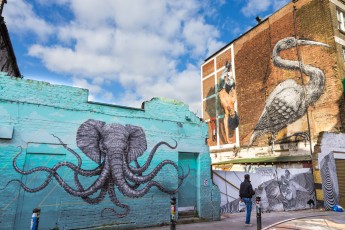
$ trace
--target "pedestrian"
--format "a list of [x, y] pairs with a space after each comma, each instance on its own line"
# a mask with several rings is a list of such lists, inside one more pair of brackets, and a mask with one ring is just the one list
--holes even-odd
[[245, 226], [249, 227], [253, 225], [250, 222], [251, 213], [252, 207], [252, 203], [251, 199], [255, 192], [252, 187], [249, 174], [245, 174], [244, 179], [240, 186], [239, 196], [240, 196], [242, 202], [244, 202], [246, 206], [246, 215]]

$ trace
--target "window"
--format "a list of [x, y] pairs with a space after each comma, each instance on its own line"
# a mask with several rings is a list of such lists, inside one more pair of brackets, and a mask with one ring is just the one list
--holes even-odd
[[338, 7], [337, 12], [338, 28], [340, 30], [344, 32], [345, 32], [345, 12], [341, 10]]

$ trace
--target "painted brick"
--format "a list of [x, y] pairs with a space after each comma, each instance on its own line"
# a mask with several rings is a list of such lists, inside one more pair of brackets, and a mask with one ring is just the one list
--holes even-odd
[[202, 71], [203, 75], [201, 76], [205, 77], [214, 71], [214, 61], [212, 60], [210, 61], [205, 65], [202, 67]]
[[[35, 193], [24, 193], [18, 184], [13, 182], [6, 186], [10, 180], [18, 179], [32, 188], [41, 184], [34, 177], [38, 174], [23, 176], [14, 170], [12, 164], [14, 157], [21, 151], [17, 146], [22, 146], [22, 152], [18, 157], [16, 164], [21, 168], [27, 170], [28, 165], [52, 167], [59, 162], [65, 161], [78, 165], [78, 160], [71, 152], [63, 148], [55, 136], [59, 137], [67, 146], [81, 156], [82, 162], [82, 169], [90, 170], [96, 168], [97, 164], [89, 159], [76, 145], [76, 134], [80, 125], [88, 119], [93, 119], [111, 123], [129, 124], [142, 127], [145, 131], [148, 148], [138, 160], [140, 165], [144, 164], [156, 143], [164, 141], [174, 146], [175, 140], [178, 144], [177, 149], [171, 149], [163, 145], [159, 147], [152, 161], [145, 174], [153, 171], [159, 163], [165, 160], [170, 160], [178, 164], [180, 152], [198, 153], [197, 163], [198, 167], [196, 180], [198, 194], [197, 201], [197, 209], [200, 217], [212, 220], [219, 220], [219, 213], [220, 195], [218, 190], [212, 186], [210, 174], [210, 165], [211, 161], [208, 146], [204, 143], [207, 136], [207, 124], [203, 122], [182, 102], [159, 98], [155, 98], [143, 104], [143, 108], [137, 109], [92, 102], [87, 102], [88, 94], [87, 90], [64, 86], [56, 86], [48, 83], [8, 77], [0, 74], [0, 126], [14, 126], [13, 139], [0, 139], [0, 168], [2, 175], [0, 179], [0, 187], [7, 186], [4, 190], [0, 190], [2, 215], [0, 217], [0, 225], [6, 229], [14, 229], [16, 220], [20, 220], [25, 226], [29, 226], [30, 222], [32, 209], [36, 207], [41, 207], [41, 225], [48, 221], [52, 227], [57, 226], [61, 229], [69, 229], [104, 226], [104, 228], [128, 229], [155, 226], [170, 223], [170, 195], [162, 192], [153, 186], [144, 197], [133, 199], [125, 196], [115, 187], [115, 193], [118, 200], [130, 207], [130, 212], [123, 218], [118, 218], [108, 211], [102, 218], [101, 211], [105, 208], [114, 208], [118, 213], [123, 212], [122, 208], [114, 205], [107, 194], [101, 203], [93, 205], [87, 204], [81, 198], [69, 195], [53, 178], [47, 188]], [[172, 189], [177, 187], [177, 173], [174, 167], [168, 165], [163, 167], [154, 179], [165, 187]], [[69, 184], [75, 188], [74, 181], [74, 172], [65, 166], [56, 172]], [[98, 178], [80, 176], [80, 181], [86, 189]], [[42, 183], [49, 174], [40, 172], [43, 176]], [[204, 185], [206, 179], [208, 184]], [[30, 182], [35, 181], [36, 185]]]

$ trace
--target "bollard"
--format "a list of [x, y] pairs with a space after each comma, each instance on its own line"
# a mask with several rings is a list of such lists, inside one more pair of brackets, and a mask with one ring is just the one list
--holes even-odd
[[32, 215], [31, 224], [30, 230], [38, 230], [39, 221], [40, 215], [40, 210], [39, 208], [35, 208], [33, 211]]
[[257, 230], [261, 230], [261, 206], [260, 202], [261, 204], [260, 200], [261, 202], [261, 197], [257, 196], [256, 199], [256, 208], [257, 224]]
[[175, 230], [176, 228], [176, 198], [173, 196], [171, 199], [171, 209], [170, 224], [170, 230]]

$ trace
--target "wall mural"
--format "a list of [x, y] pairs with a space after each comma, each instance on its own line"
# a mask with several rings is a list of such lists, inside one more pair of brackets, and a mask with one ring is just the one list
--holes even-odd
[[[164, 193], [171, 194], [175, 194], [185, 178], [189, 175], [189, 172], [178, 176], [178, 188], [169, 190], [153, 179], [165, 165], [172, 165], [178, 173], [178, 167], [172, 160], [165, 160], [160, 163], [148, 175], [143, 175], [150, 165], [154, 155], [160, 145], [165, 145], [172, 149], [176, 149], [177, 143], [174, 147], [163, 141], [156, 144], [151, 151], [145, 164], [140, 166], [137, 160], [144, 153], [147, 148], [147, 143], [144, 131], [141, 127], [131, 125], [111, 124], [107, 124], [104, 122], [90, 119], [83, 123], [78, 129], [76, 139], [77, 145], [86, 156], [99, 165], [91, 170], [86, 170], [81, 168], [82, 162], [81, 157], [73, 150], [63, 143], [61, 139], [55, 136], [63, 146], [78, 159], [78, 165], [68, 162], [63, 162], [57, 163], [53, 168], [43, 167], [39, 167], [31, 169], [27, 171], [21, 170], [17, 165], [16, 161], [22, 150], [17, 154], [13, 160], [13, 166], [16, 171], [22, 175], [28, 175], [37, 172], [45, 172], [49, 173], [45, 181], [39, 186], [35, 188], [29, 188], [18, 179], [9, 181], [5, 187], [12, 182], [18, 182], [26, 192], [35, 193], [47, 187], [53, 177], [66, 192], [74, 196], [80, 197], [86, 202], [90, 204], [97, 204], [101, 202], [108, 193], [113, 204], [124, 209], [123, 213], [118, 213], [112, 208], [107, 208], [103, 209], [101, 214], [107, 210], [112, 212], [118, 217], [125, 217], [130, 210], [129, 206], [120, 202], [115, 195], [115, 185], [123, 195], [132, 198], [142, 197], [154, 186]], [[67, 167], [74, 171], [74, 180], [77, 190], [66, 183], [62, 177], [56, 171], [61, 167]], [[79, 175], [88, 177], [99, 176], [87, 189], [82, 185], [78, 177]], [[98, 196], [94, 197], [89, 197], [97, 192], [99, 192]], [[141, 185], [145, 187], [137, 189]]]
[[236, 95], [235, 86], [235, 80], [233, 76], [231, 62], [226, 61], [225, 68], [219, 80], [218, 87], [218, 94], [221, 105], [224, 111], [224, 118], [223, 120], [225, 132], [225, 143], [231, 143], [230, 137], [234, 135], [235, 130], [239, 124], [239, 120], [237, 112], [235, 110], [235, 103], [237, 99]]
[[324, 205], [327, 210], [331, 210], [335, 206], [333, 205], [339, 204], [340, 197], [339, 196], [339, 189], [337, 175], [336, 170], [336, 166], [334, 157], [334, 153], [333, 152], [320, 159], [319, 158], [320, 165], [320, 169], [322, 181], [322, 188], [324, 196]]
[[[276, 136], [279, 131], [288, 125], [301, 118], [307, 111], [308, 107], [319, 99], [324, 90], [325, 82], [325, 73], [320, 69], [303, 63], [298, 61], [293, 61], [284, 59], [279, 56], [281, 51], [290, 49], [294, 47], [308, 45], [331, 47], [326, 44], [308, 40], [296, 39], [293, 37], [287, 37], [277, 42], [273, 50], [272, 56], [273, 64], [278, 67], [288, 70], [300, 71], [310, 78], [309, 79], [308, 83], [304, 86], [297, 84], [295, 80], [291, 79], [286, 80], [276, 86], [266, 101], [265, 107], [255, 127], [249, 142], [250, 147], [256, 139], [265, 133], [271, 133], [273, 136], [273, 145]], [[307, 133], [298, 133], [295, 135], [301, 135], [308, 139], [309, 137]]]
[[[203, 96], [205, 100], [203, 104], [204, 114], [204, 119], [208, 120], [209, 130], [208, 146], [214, 146], [232, 144], [236, 144], [236, 129], [239, 124], [239, 117], [235, 107], [235, 104], [237, 100], [235, 76], [233, 72], [234, 67], [230, 60], [225, 62], [224, 67], [218, 66], [223, 69], [220, 72], [216, 71], [213, 75], [203, 80], [204, 88]], [[231, 57], [231, 53], [228, 53], [229, 58]]]
[[[250, 173], [252, 185], [256, 192], [255, 196], [260, 196], [261, 198], [261, 209], [266, 212], [275, 211], [283, 211], [305, 209], [314, 207], [316, 200], [314, 189], [314, 184], [312, 172], [310, 168], [296, 169], [277, 169], [273, 167], [261, 167], [256, 169], [256, 173]], [[221, 192], [221, 213], [239, 212], [241, 209], [239, 202], [238, 188], [243, 179], [245, 172], [225, 171], [215, 171], [215, 175], [219, 175], [224, 178], [218, 178], [214, 175], [214, 182], [219, 188]], [[226, 183], [225, 181], [231, 181], [234, 186]], [[254, 205], [255, 197], [252, 200]]]

